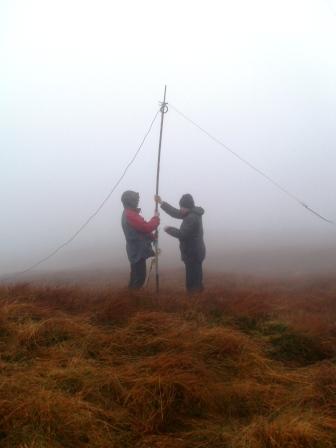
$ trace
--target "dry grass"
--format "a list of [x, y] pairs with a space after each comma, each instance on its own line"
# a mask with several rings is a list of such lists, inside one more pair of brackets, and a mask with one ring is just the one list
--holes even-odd
[[131, 295], [126, 291], [106, 289], [56, 288], [22, 285], [0, 288], [0, 447], [9, 448], [230, 448], [333, 448], [336, 443], [336, 282], [331, 279], [301, 282], [238, 280], [225, 278], [221, 289], [209, 289], [203, 296], [190, 298], [166, 290], [159, 299], [147, 291]]

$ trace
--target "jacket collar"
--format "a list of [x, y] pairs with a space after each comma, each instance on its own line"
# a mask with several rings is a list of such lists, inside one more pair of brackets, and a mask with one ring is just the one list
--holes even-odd
[[139, 214], [141, 212], [141, 208], [134, 208], [126, 207], [125, 210], [133, 212]]

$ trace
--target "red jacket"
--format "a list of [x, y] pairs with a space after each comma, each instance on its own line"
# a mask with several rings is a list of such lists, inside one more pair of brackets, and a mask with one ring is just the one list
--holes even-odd
[[137, 210], [125, 208], [122, 217], [122, 226], [126, 240], [126, 247], [128, 258], [131, 263], [135, 263], [142, 259], [146, 259], [155, 255], [152, 248], [152, 242], [155, 238], [153, 232], [158, 226], [160, 222], [159, 217], [153, 217], [150, 221], [146, 222], [142, 216], [140, 216], [140, 209]]
[[158, 227], [160, 223], [160, 219], [156, 216], [152, 217], [150, 221], [146, 222], [140, 214], [140, 209], [136, 210], [130, 209], [125, 209], [125, 216], [128, 224], [137, 231], [146, 234], [151, 234]]

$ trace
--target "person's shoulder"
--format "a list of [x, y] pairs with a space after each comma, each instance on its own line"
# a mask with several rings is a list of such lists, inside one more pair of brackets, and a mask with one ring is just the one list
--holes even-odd
[[125, 215], [128, 216], [132, 217], [134, 216], [138, 216], [140, 212], [140, 210], [138, 209], [132, 209], [126, 208], [124, 211]]
[[198, 216], [203, 216], [205, 212], [205, 210], [201, 207], [195, 207], [192, 209], [192, 213]]
[[131, 224], [133, 224], [137, 222], [142, 221], [143, 219], [140, 215], [138, 211], [133, 209], [125, 209], [124, 214], [124, 216], [127, 222]]

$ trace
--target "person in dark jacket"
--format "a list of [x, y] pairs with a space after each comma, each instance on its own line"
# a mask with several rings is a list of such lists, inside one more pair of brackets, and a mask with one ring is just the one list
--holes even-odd
[[186, 269], [186, 287], [189, 292], [199, 292], [203, 290], [203, 279], [202, 262], [204, 261], [206, 252], [203, 236], [203, 230], [202, 217], [204, 213], [204, 209], [200, 207], [196, 207], [192, 195], [188, 194], [184, 194], [179, 201], [180, 210], [163, 201], [159, 196], [155, 196], [155, 201], [159, 203], [162, 209], [173, 218], [182, 219], [182, 223], [179, 229], [172, 227], [165, 227], [166, 233], [178, 239], [180, 243], [181, 257]]
[[130, 265], [130, 275], [129, 288], [134, 289], [138, 289], [142, 287], [146, 279], [146, 259], [155, 255], [152, 247], [152, 243], [155, 239], [154, 232], [160, 224], [159, 214], [156, 214], [150, 221], [146, 222], [140, 214], [141, 209], [138, 208], [139, 202], [139, 193], [132, 191], [126, 191], [122, 194], [121, 199], [124, 209], [122, 216], [122, 226], [126, 240], [126, 250]]

